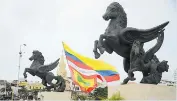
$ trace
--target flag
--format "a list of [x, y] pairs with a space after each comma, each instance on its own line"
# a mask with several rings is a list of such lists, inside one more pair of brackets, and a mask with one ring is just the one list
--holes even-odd
[[[97, 73], [97, 77], [102, 80], [102, 78], [100, 77], [103, 77], [106, 82], [110, 82], [120, 80], [120, 78], [119, 74], [114, 66], [111, 65], [103, 61], [89, 58], [81, 55], [72, 50], [72, 49], [63, 42], [62, 41], [64, 49], [64, 50], [66, 57], [67, 61], [68, 59], [68, 64], [77, 70], [77, 71], [87, 75], [96, 75]], [[98, 76], [98, 74], [101, 75], [101, 76]]]
[[80, 87], [81, 91], [83, 91], [89, 93], [97, 87], [97, 75], [93, 75], [87, 76], [80, 73], [76, 70], [70, 66], [69, 67], [69, 68], [71, 72], [71, 76], [74, 83]]

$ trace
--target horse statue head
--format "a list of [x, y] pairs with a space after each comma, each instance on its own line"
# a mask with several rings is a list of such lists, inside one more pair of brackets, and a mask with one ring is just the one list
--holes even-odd
[[33, 60], [34, 61], [38, 61], [42, 66], [44, 64], [44, 60], [45, 61], [43, 56], [42, 53], [37, 50], [35, 50], [32, 52], [32, 56], [28, 59], [31, 61]]
[[110, 19], [117, 19], [117, 17], [120, 21], [119, 22], [120, 26], [124, 27], [123, 28], [127, 27], [127, 16], [122, 6], [117, 2], [114, 2], [112, 3], [108, 6], [104, 15], [103, 14], [103, 19], [107, 21]]

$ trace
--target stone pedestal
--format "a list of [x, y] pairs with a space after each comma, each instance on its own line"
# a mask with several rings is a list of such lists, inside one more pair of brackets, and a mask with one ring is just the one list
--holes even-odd
[[66, 91], [64, 92], [39, 92], [38, 94], [38, 98], [42, 99], [40, 100], [42, 101], [44, 101], [49, 100], [47, 101], [51, 100], [49, 101], [55, 100], [59, 100], [57, 101], [62, 100], [71, 100], [71, 92], [70, 91]]
[[176, 100], [176, 87], [172, 86], [159, 85], [143, 84], [128, 84], [126, 85], [109, 86], [108, 89], [108, 95], [109, 99], [113, 94], [113, 93], [118, 92], [120, 92], [120, 96], [121, 96], [127, 100]]

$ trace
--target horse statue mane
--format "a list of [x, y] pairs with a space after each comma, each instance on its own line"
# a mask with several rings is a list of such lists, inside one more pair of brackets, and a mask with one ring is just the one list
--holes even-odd
[[[35, 50], [32, 52], [34, 57], [33, 56], [34, 60], [33, 58], [34, 62], [36, 60], [42, 65], [43, 65], [45, 61], [44, 57], [40, 51], [36, 50]], [[30, 57], [30, 61], [32, 58], [33, 57]]]
[[[108, 7], [108, 8], [111, 7], [115, 8], [116, 11], [120, 20], [119, 24], [120, 24], [121, 27], [126, 28], [127, 26], [127, 15], [123, 7], [122, 8], [122, 4], [121, 6], [118, 2], [112, 2]], [[112, 11], [111, 9], [110, 11]]]

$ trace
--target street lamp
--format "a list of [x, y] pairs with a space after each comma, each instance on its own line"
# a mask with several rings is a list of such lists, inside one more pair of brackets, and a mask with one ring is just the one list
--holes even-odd
[[20, 45], [20, 47], [19, 58], [19, 62], [18, 75], [18, 80], [17, 87], [19, 87], [19, 81], [20, 71], [21, 59], [23, 53], [21, 49], [22, 46], [26, 46], [26, 44], [24, 44]]

